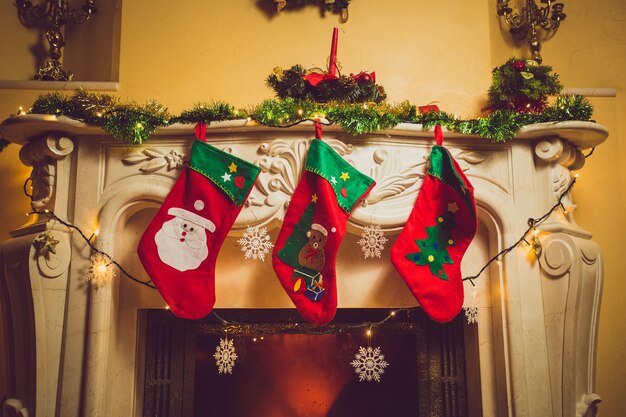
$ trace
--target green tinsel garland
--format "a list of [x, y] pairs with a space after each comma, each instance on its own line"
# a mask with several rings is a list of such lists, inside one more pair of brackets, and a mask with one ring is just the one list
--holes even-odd
[[77, 90], [72, 97], [55, 92], [39, 96], [33, 104], [29, 112], [36, 114], [44, 114], [63, 115], [75, 119], [83, 121], [88, 124], [99, 126], [104, 130], [123, 142], [132, 143], [141, 143], [149, 138], [157, 128], [168, 125], [170, 116], [166, 109], [155, 101], [151, 101], [142, 106], [134, 102], [122, 104], [118, 98], [107, 94], [87, 92], [83, 90]]
[[225, 102], [199, 103], [175, 117], [170, 116], [164, 107], [154, 102], [141, 106], [135, 103], [121, 103], [118, 98], [104, 94], [89, 93], [79, 90], [72, 97], [54, 93], [38, 96], [29, 113], [62, 115], [98, 126], [119, 140], [128, 143], [141, 143], [150, 137], [156, 128], [176, 123], [194, 124], [200, 122], [209, 123], [217, 121], [250, 118], [266, 126], [283, 127], [319, 117], [340, 125], [348, 134], [359, 135], [391, 128], [402, 122], [420, 124], [427, 129], [439, 123], [452, 131], [483, 137], [495, 142], [502, 142], [515, 137], [523, 125], [571, 120], [591, 120], [593, 109], [588, 100], [581, 96], [561, 96], [541, 114], [524, 114], [509, 110], [497, 110], [483, 118], [463, 120], [445, 112], [433, 112], [421, 113], [418, 107], [406, 101], [395, 105], [384, 103], [343, 103], [339, 102], [319, 103], [313, 101], [288, 98], [284, 100], [267, 100], [248, 110], [239, 110]]

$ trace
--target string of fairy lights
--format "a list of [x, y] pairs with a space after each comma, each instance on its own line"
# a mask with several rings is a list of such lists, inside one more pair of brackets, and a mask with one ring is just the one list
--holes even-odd
[[[25, 214], [32, 215], [46, 216], [72, 230], [76, 231], [92, 252], [89, 269], [85, 280], [95, 287], [109, 285], [115, 274], [114, 266], [126, 277], [136, 283], [152, 289], [156, 289], [151, 280], [142, 280], [132, 275], [109, 254], [99, 249], [94, 243], [99, 233], [98, 229], [89, 235], [76, 225], [62, 219], [50, 210], [34, 210]], [[540, 226], [555, 211], [561, 209], [567, 214], [569, 210], [563, 204], [563, 200], [572, 190], [580, 174], [576, 173], [571, 179], [568, 185], [560, 194], [555, 204], [539, 217], [527, 219], [528, 226], [517, 240], [497, 253], [484, 264], [475, 275], [464, 277], [462, 281], [468, 281], [475, 288], [475, 280], [479, 278], [488, 267], [495, 262], [501, 264], [503, 258], [520, 245], [524, 243], [534, 251], [538, 257], [541, 253], [541, 242], [539, 238]], [[383, 325], [395, 317], [401, 312], [407, 312], [415, 308], [394, 308], [381, 321], [349, 324], [330, 324], [326, 326], [304, 327], [295, 322], [292, 327], [285, 328], [282, 332], [292, 332], [296, 330], [301, 333], [314, 334], [325, 334], [365, 329], [367, 338], [371, 339], [373, 329]], [[54, 253], [54, 242], [58, 243], [51, 234], [49, 229], [37, 236], [33, 244], [37, 245], [38, 249], [45, 248]], [[231, 328], [238, 326], [253, 326], [252, 324], [228, 319], [213, 311], [213, 316], [223, 325], [226, 332]], [[32, 195], [28, 191], [28, 185], [30, 178], [25, 181], [23, 188], [25, 195], [32, 199]], [[592, 148], [585, 158], [590, 157], [596, 148]], [[257, 333], [263, 333], [262, 328], [256, 328]], [[275, 328], [272, 332], [276, 332]]]

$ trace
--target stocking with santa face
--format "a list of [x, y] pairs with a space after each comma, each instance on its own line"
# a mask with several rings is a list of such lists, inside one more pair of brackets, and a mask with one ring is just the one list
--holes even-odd
[[374, 181], [350, 165], [328, 145], [320, 140], [322, 128], [316, 123], [316, 138], [311, 143], [302, 177], [293, 195], [273, 251], [273, 267], [283, 287], [304, 319], [315, 324], [325, 324], [332, 320], [336, 312], [337, 300], [335, 277], [335, 260], [339, 245], [346, 231], [346, 223], [352, 209], [369, 191], [374, 185]]
[[195, 319], [206, 316], [212, 309], [215, 302], [214, 278], [216, 259], [221, 246], [250, 192], [260, 169], [255, 165], [218, 149], [197, 139], [192, 146], [190, 160], [154, 218], [145, 231], [138, 246], [138, 255], [146, 271], [174, 314], [180, 318]]

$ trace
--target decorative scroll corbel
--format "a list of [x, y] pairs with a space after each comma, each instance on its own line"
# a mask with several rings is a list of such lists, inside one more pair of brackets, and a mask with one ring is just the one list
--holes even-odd
[[52, 135], [48, 135], [36, 139], [22, 146], [20, 153], [20, 160], [27, 166], [33, 166], [30, 177], [32, 189], [31, 207], [35, 210], [40, 210], [46, 208], [50, 201], [54, 192], [54, 188], [57, 174], [57, 166], [56, 161], [63, 158], [71, 153], [74, 148], [74, 144], [72, 140], [66, 137], [61, 137]]
[[[575, 146], [559, 138], [550, 138], [538, 142], [535, 147], [535, 154], [541, 159], [547, 162], [556, 162], [556, 164], [552, 164], [551, 170], [552, 192], [557, 199], [569, 185], [571, 181], [571, 171], [582, 169], [585, 163], [585, 157], [581, 151]], [[573, 216], [576, 206], [572, 201], [570, 192], [562, 201], [563, 207], [566, 212], [566, 222], [576, 224]]]

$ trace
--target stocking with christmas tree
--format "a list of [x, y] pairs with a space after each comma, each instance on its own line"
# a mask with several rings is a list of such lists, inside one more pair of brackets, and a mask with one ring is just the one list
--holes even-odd
[[406, 224], [391, 250], [391, 258], [392, 262], [426, 313], [434, 320], [440, 322], [450, 321], [461, 311], [464, 298], [463, 282], [460, 267], [462, 258], [476, 232], [477, 222], [473, 187], [447, 149], [442, 146], [443, 138], [441, 127], [437, 124], [435, 131], [437, 145], [433, 146], [430, 157], [430, 164], [416, 202]]
[[327, 144], [321, 140], [321, 126], [316, 122], [316, 139], [312, 140], [307, 157], [304, 172], [291, 200], [280, 232], [273, 251], [273, 267], [282, 285], [303, 318], [308, 321], [319, 325], [329, 323], [335, 315], [337, 305], [335, 261], [338, 248], [346, 230], [346, 223], [352, 209], [369, 191], [374, 185], [374, 181], [351, 166]]
[[[215, 291], [214, 287], [216, 258], [223, 242], [249, 194], [260, 170], [257, 166], [221, 150], [201, 140], [195, 140], [192, 146], [190, 160], [141, 238], [137, 252], [146, 271], [174, 314], [180, 318], [195, 319], [206, 316], [212, 309], [215, 302]], [[204, 139], [205, 126], [198, 124], [196, 131], [200, 138]]]

